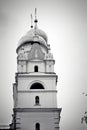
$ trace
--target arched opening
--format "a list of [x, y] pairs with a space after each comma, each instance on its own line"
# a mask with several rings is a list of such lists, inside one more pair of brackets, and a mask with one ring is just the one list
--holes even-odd
[[37, 83], [32, 84], [30, 88], [31, 89], [44, 89], [43, 85], [37, 82]]
[[34, 66], [34, 72], [38, 72], [38, 66]]
[[39, 105], [39, 96], [36, 96], [35, 99], [35, 104], [38, 105]]
[[38, 123], [36, 123], [35, 130], [40, 130], [40, 124]]

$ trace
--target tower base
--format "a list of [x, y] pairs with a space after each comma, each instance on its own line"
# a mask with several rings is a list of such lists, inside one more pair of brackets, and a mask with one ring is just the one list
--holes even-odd
[[18, 129], [23, 130], [59, 130], [60, 115], [61, 109], [62, 108], [14, 108], [14, 112], [13, 121], [14, 130], [20, 130]]

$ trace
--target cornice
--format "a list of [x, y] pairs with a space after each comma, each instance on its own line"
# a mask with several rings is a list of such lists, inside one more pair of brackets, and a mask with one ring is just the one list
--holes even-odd
[[57, 90], [19, 90], [16, 92], [21, 93], [38, 93], [36, 92], [41, 93], [57, 93]]
[[60, 113], [62, 109], [63, 108], [14, 108], [13, 111], [16, 112], [56, 112]]
[[54, 73], [46, 73], [34, 72], [36, 73], [32, 72], [30, 73], [16, 73], [16, 76], [21, 77], [56, 77], [58, 76]]

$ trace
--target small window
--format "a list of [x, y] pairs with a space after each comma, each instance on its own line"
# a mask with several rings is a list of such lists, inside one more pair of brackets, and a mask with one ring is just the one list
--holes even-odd
[[40, 130], [40, 124], [38, 123], [36, 123], [36, 124], [35, 128], [36, 126], [35, 130]]
[[38, 66], [35, 66], [34, 68], [34, 72], [38, 72]]
[[38, 105], [39, 105], [39, 96], [36, 96], [35, 99], [35, 104]]

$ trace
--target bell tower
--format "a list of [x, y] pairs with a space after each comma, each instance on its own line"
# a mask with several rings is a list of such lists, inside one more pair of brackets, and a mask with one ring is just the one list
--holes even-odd
[[15, 82], [13, 85], [13, 92], [14, 106], [13, 113], [14, 111], [13, 118], [13, 129], [16, 130], [59, 130], [60, 115], [61, 109], [62, 108], [57, 108], [57, 76], [55, 72], [54, 71], [54, 67], [55, 61], [52, 54], [50, 50], [50, 46], [48, 43], [48, 39], [46, 33], [37, 27], [37, 23], [38, 21], [36, 17], [36, 12], [35, 14], [35, 18], [34, 23], [35, 21], [35, 27], [31, 26], [31, 29], [27, 32], [25, 36], [22, 37], [19, 41], [18, 46], [16, 51], [17, 53], [17, 72], [15, 78]]

